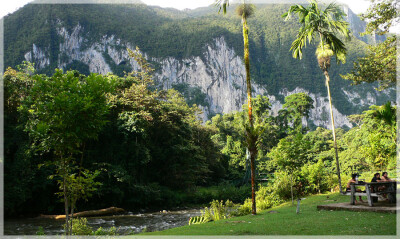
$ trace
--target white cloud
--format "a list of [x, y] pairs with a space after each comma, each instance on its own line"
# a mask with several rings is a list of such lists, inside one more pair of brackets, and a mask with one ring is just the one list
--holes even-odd
[[22, 7], [29, 2], [33, 0], [7, 0], [5, 1], [1, 1], [0, 8], [0, 18], [1, 18], [6, 15], [15, 11], [19, 8]]
[[200, 7], [208, 6], [214, 3], [216, 1], [212, 0], [169, 0], [171, 1], [165, 0], [143, 0], [141, 1], [149, 5], [155, 5], [163, 7], [174, 7], [174, 8], [182, 10], [187, 8], [192, 9]]

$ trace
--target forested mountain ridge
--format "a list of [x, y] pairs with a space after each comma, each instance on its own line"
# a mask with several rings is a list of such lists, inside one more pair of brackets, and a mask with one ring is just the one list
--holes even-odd
[[[51, 74], [55, 68], [76, 69], [85, 74], [92, 72], [104, 73], [111, 72], [120, 75], [137, 68], [136, 62], [128, 56], [126, 49], [139, 47], [156, 69], [156, 81], [161, 88], [176, 88], [185, 96], [189, 104], [196, 103], [204, 110], [204, 120], [217, 113], [226, 113], [240, 109], [245, 100], [244, 67], [241, 57], [243, 53], [240, 18], [235, 17], [232, 10], [227, 16], [218, 15], [216, 8], [209, 7], [188, 11], [150, 7], [142, 4], [134, 5], [64, 5], [30, 4], [5, 18], [5, 65], [14, 67], [24, 60], [32, 61], [40, 73]], [[275, 111], [281, 108], [284, 97], [294, 92], [307, 92], [314, 100], [314, 108], [310, 118], [313, 124], [329, 127], [327, 98], [323, 77], [315, 58], [313, 47], [307, 48], [302, 61], [292, 58], [289, 48], [297, 32], [298, 24], [293, 20], [285, 23], [281, 17], [290, 5], [257, 5], [256, 15], [249, 20], [250, 31], [251, 71], [255, 91], [259, 94], [268, 95]], [[352, 126], [344, 115], [360, 113], [372, 104], [381, 104], [389, 99], [394, 99], [394, 91], [376, 92], [371, 85], [352, 86], [338, 75], [349, 71], [355, 59], [364, 54], [365, 43], [353, 37], [350, 42], [346, 42], [349, 52], [346, 65], [333, 65], [331, 88], [337, 126]], [[354, 26], [362, 27], [353, 13], [347, 9], [349, 22]], [[362, 30], [354, 29], [355, 33]]]

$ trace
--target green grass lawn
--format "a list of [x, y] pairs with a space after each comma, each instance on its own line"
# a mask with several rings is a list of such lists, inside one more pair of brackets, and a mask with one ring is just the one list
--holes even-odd
[[331, 211], [317, 211], [317, 205], [341, 202], [349, 202], [349, 196], [343, 196], [335, 193], [333, 194], [325, 194], [313, 196], [309, 196], [301, 202], [300, 214], [296, 215], [296, 206], [292, 206], [290, 202], [268, 210], [259, 212], [257, 215], [250, 215], [196, 225], [185, 226], [162, 231], [144, 233], [140, 235], [396, 235], [396, 214], [369, 212]]

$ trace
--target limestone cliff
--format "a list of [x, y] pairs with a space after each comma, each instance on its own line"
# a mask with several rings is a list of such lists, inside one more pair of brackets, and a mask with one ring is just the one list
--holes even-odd
[[[206, 95], [204, 104], [198, 106], [204, 111], [201, 116], [204, 121], [216, 113], [227, 113], [240, 110], [246, 99], [245, 70], [242, 58], [228, 45], [223, 36], [215, 39], [204, 47], [203, 57], [191, 57], [178, 60], [174, 57], [158, 58], [151, 57], [144, 53], [146, 58], [161, 65], [155, 74], [155, 81], [162, 89], [168, 89], [177, 84], [186, 84], [192, 87], [197, 87]], [[111, 68], [105, 57], [112, 60], [113, 64], [118, 65], [126, 61], [134, 70], [138, 68], [137, 63], [129, 57], [126, 48], [134, 49], [135, 43], [124, 42], [113, 35], [105, 35], [95, 43], [89, 44], [82, 26], [78, 24], [69, 33], [59, 21], [57, 32], [62, 39], [57, 64], [59, 68], [64, 68], [73, 61], [78, 61], [88, 66], [90, 71], [102, 74], [112, 72]], [[253, 85], [254, 95], [265, 95], [270, 98], [273, 113], [277, 114], [283, 103], [279, 100], [290, 94], [301, 92], [307, 92], [314, 100], [314, 108], [311, 112], [310, 120], [316, 125], [330, 128], [329, 107], [325, 92], [316, 94], [311, 93], [299, 86], [293, 91], [282, 88], [278, 95], [269, 94], [263, 87], [254, 83]], [[42, 68], [50, 64], [49, 50], [39, 48], [34, 44], [31, 50], [24, 55], [26, 60], [36, 62], [37, 68]], [[353, 92], [349, 89], [342, 89], [348, 99], [349, 104], [369, 105], [375, 103], [375, 96], [370, 93], [363, 95]], [[345, 115], [341, 114], [334, 105], [335, 126], [339, 127], [346, 126], [351, 127], [351, 124]]]

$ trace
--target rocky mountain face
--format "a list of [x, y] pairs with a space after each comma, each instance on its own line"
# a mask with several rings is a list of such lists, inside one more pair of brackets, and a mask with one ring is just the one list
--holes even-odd
[[[205, 96], [204, 100], [199, 105], [203, 112], [201, 118], [205, 121], [217, 113], [227, 113], [241, 110], [242, 106], [246, 101], [245, 69], [242, 57], [229, 46], [225, 36], [215, 38], [204, 46], [202, 56], [194, 56], [178, 59], [172, 56], [162, 57], [153, 57], [143, 51], [143, 53], [147, 59], [159, 65], [155, 74], [155, 81], [162, 89], [168, 89], [180, 84], [193, 88], [199, 89]], [[56, 33], [60, 40], [57, 67], [64, 69], [73, 62], [79, 62], [88, 66], [90, 72], [105, 74], [112, 72], [111, 63], [115, 65], [127, 64], [134, 70], [138, 69], [137, 63], [129, 57], [126, 48], [135, 49], [135, 43], [125, 41], [112, 34], [105, 34], [94, 42], [87, 39], [88, 31], [79, 23], [69, 30], [65, 26], [64, 22], [58, 20], [56, 26]], [[275, 115], [282, 107], [284, 97], [294, 93], [307, 92], [314, 100], [314, 106], [309, 121], [315, 125], [330, 128], [329, 105], [325, 92], [313, 93], [299, 85], [295, 89], [290, 91], [286, 88], [282, 88], [278, 94], [273, 94], [269, 92], [261, 85], [253, 83], [254, 96], [259, 94], [268, 96], [272, 105], [272, 110]], [[348, 88], [343, 87], [343, 91], [350, 105], [367, 106], [377, 103], [376, 99], [389, 92], [369, 91], [361, 94], [354, 92]], [[30, 51], [24, 53], [25, 60], [35, 63], [36, 68], [40, 69], [50, 65], [50, 52], [49, 47], [39, 47], [34, 43]], [[336, 127], [353, 127], [346, 116], [340, 112], [334, 102], [333, 108]], [[350, 23], [354, 25], [359, 24], [351, 10], [347, 9], [348, 19]], [[318, 74], [317, 79], [322, 77]]]
[[375, 34], [371, 35], [367, 35], [361, 36], [360, 33], [363, 33], [366, 27], [366, 22], [362, 21], [348, 6], [344, 5], [342, 8], [344, 13], [346, 14], [346, 21], [348, 22], [354, 36], [361, 40], [372, 44], [376, 44], [377, 42], [381, 42], [385, 40], [387, 38], [384, 36]]

